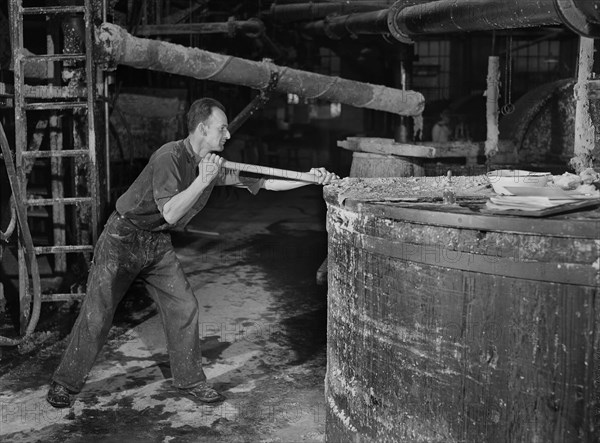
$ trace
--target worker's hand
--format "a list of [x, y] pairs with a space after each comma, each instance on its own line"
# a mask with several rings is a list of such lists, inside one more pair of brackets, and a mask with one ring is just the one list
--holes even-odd
[[210, 153], [203, 157], [199, 165], [199, 175], [200, 175], [209, 179], [212, 179], [218, 175], [223, 164], [225, 160], [221, 157], [213, 153]]
[[341, 179], [336, 174], [328, 171], [324, 168], [312, 168], [309, 172], [317, 177], [319, 181], [318, 183], [323, 185], [327, 185], [333, 181]]

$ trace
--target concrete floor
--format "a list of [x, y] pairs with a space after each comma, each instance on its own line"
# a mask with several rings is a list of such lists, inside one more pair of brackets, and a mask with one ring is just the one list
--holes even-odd
[[315, 274], [326, 255], [325, 209], [320, 186], [308, 187], [281, 193], [262, 191], [255, 198], [242, 189], [219, 190], [191, 225], [194, 229], [219, 232], [219, 236], [175, 234], [174, 244], [198, 299], [202, 314], [200, 332], [203, 342], [203, 358], [208, 378], [227, 398], [217, 405], [202, 405], [176, 395], [170, 387], [171, 377], [162, 326], [152, 303], [140, 287], [134, 287], [121, 304], [110, 337], [77, 401], [71, 409], [55, 410], [45, 402], [47, 384], [65, 346], [65, 339], [76, 312], [73, 306], [54, 307], [37, 329], [52, 337], [24, 356], [13, 349], [5, 348], [0, 365], [0, 442], [261, 442], [323, 441], [325, 424], [323, 384], [326, 362], [326, 287], [316, 285]]

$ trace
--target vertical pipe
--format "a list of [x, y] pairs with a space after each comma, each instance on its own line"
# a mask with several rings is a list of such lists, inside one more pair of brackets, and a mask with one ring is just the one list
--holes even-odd
[[92, 198], [96, 197], [91, 205], [91, 228], [92, 234], [90, 243], [95, 244], [98, 238], [98, 232], [99, 214], [101, 213], [102, 203], [99, 193], [99, 181], [96, 141], [95, 112], [96, 84], [96, 65], [93, 59], [93, 35], [94, 23], [92, 15], [92, 9], [91, 0], [85, 0], [85, 11], [84, 15], [85, 25], [85, 44], [86, 62], [85, 60], [87, 99], [87, 146], [89, 153], [88, 190], [89, 194]]
[[498, 148], [499, 129], [498, 128], [498, 106], [499, 84], [500, 75], [499, 66], [499, 57], [491, 55], [488, 59], [488, 70], [486, 96], [486, 110], [487, 132], [487, 136], [485, 144], [485, 153], [487, 160], [497, 152]]
[[[111, 175], [110, 152], [110, 142], [109, 138], [110, 134], [110, 124], [109, 120], [110, 118], [108, 98], [109, 99], [108, 73], [104, 72], [103, 75], [104, 107], [104, 116], [105, 148], [105, 157], [106, 179], [106, 189], [107, 203], [111, 204]], [[107, 1], [103, 0], [102, 7], [102, 21], [107, 22]]]
[[590, 115], [589, 80], [591, 78], [594, 59], [594, 40], [586, 37], [580, 37], [579, 47], [578, 78], [575, 88], [576, 101], [575, 124], [574, 156], [570, 161], [570, 165], [578, 173], [587, 168], [592, 167], [592, 152], [594, 148], [595, 134], [595, 129]]

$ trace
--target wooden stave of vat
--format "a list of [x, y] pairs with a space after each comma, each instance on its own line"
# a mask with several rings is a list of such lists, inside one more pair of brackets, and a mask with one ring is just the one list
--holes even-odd
[[597, 348], [599, 317], [594, 311], [600, 277], [600, 210], [539, 220], [517, 217], [475, 214], [465, 210], [423, 210], [416, 207], [367, 203], [349, 200], [341, 205], [334, 191], [326, 188], [329, 239], [328, 364], [326, 379], [327, 420], [326, 441], [501, 441], [592, 441], [598, 438], [593, 416], [596, 367], [593, 349]]

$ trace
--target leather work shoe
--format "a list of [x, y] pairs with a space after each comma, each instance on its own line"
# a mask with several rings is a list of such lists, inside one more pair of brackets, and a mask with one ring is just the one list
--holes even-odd
[[71, 407], [75, 399], [75, 395], [65, 387], [55, 382], [52, 382], [48, 391], [46, 399], [53, 407], [58, 408], [66, 408]]
[[209, 385], [205, 381], [199, 384], [190, 388], [178, 388], [179, 391], [191, 398], [205, 403], [212, 403], [224, 400], [224, 397]]

